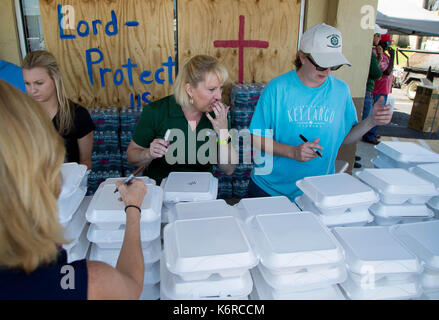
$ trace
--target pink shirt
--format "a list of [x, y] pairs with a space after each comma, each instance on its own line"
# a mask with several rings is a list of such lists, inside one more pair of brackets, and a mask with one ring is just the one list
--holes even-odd
[[[375, 86], [372, 95], [383, 94], [387, 95], [387, 94], [391, 93], [392, 89], [393, 79], [393, 73], [389, 74], [391, 75], [384, 75], [384, 73], [380, 79], [375, 81]], [[383, 52], [383, 56], [381, 61], [379, 62], [379, 66], [382, 71], [386, 70], [388, 67], [390, 63], [390, 57], [387, 53]], [[374, 53], [376, 54], [376, 50], [377, 49], [373, 48]]]

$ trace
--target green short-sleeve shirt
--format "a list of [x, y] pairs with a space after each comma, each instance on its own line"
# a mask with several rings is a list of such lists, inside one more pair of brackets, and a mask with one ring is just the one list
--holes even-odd
[[163, 139], [167, 130], [170, 129], [171, 133], [169, 139], [170, 145], [166, 156], [153, 160], [143, 174], [155, 180], [159, 185], [163, 178], [167, 177], [169, 173], [174, 171], [185, 172], [212, 172], [213, 164], [217, 163], [217, 149], [216, 134], [209, 120], [204, 113], [194, 132], [188, 124], [180, 105], [178, 105], [173, 95], [170, 95], [145, 106], [133, 133], [132, 140], [137, 144], [145, 148], [149, 148], [152, 141], [157, 138]]

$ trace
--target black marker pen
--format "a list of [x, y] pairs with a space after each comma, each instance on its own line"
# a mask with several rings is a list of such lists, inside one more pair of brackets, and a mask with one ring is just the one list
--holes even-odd
[[[308, 141], [304, 136], [300, 134], [299, 136], [304, 142], [308, 142]], [[317, 150], [313, 149], [313, 150], [318, 156], [322, 157], [322, 154]]]

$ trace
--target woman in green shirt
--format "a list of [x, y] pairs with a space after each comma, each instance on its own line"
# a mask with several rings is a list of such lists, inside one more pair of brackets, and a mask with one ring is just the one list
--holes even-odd
[[[156, 101], [144, 107], [140, 118], [133, 133], [132, 139], [127, 150], [127, 158], [129, 163], [136, 166], [147, 165], [144, 174], [153, 179], [159, 184], [171, 172], [175, 171], [198, 172], [211, 172], [214, 164], [218, 164], [219, 169], [229, 176], [233, 173], [238, 157], [230, 142], [229, 127], [227, 113], [230, 107], [225, 105], [221, 101], [223, 87], [228, 78], [228, 73], [225, 67], [215, 58], [207, 55], [197, 55], [186, 61], [178, 73], [174, 86], [174, 94]], [[165, 141], [165, 133], [170, 130], [169, 139]]]

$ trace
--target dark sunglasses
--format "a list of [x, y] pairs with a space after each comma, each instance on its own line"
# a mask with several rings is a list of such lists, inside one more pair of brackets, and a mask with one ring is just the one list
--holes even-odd
[[316, 70], [320, 71], [324, 71], [328, 69], [332, 70], [330, 71], [335, 71], [342, 67], [344, 65], [341, 65], [330, 67], [325, 68], [321, 67], [308, 56], [305, 57], [315, 66]]

